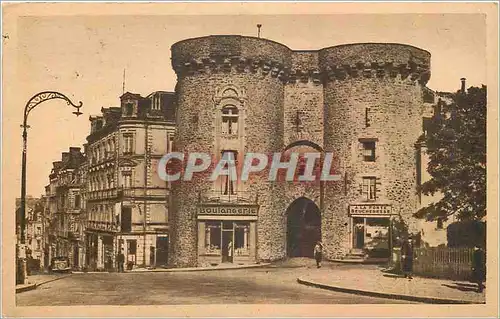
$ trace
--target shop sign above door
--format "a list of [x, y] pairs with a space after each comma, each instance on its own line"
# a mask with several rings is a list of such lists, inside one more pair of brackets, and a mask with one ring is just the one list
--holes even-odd
[[392, 215], [392, 206], [387, 204], [357, 204], [353, 205], [349, 205], [349, 214], [352, 215]]
[[197, 210], [198, 215], [229, 215], [242, 216], [246, 215], [257, 216], [258, 206], [254, 205], [249, 206], [233, 205], [199, 205]]

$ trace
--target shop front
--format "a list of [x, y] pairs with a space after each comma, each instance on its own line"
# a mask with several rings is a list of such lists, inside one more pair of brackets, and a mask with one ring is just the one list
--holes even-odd
[[198, 227], [198, 257], [200, 265], [217, 265], [223, 263], [245, 264], [255, 262], [256, 258], [256, 229], [258, 205], [227, 205], [207, 204], [199, 206], [197, 215]]
[[383, 258], [390, 257], [390, 253], [392, 242], [392, 233], [391, 229], [392, 211], [391, 206], [386, 204], [356, 204], [349, 207], [349, 212], [351, 224], [351, 246], [354, 251], [362, 251], [371, 257], [378, 258]]

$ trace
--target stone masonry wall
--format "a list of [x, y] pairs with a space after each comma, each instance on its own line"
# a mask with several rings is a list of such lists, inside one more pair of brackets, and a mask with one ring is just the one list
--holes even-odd
[[[216, 106], [213, 99], [217, 91], [228, 85], [245, 90], [247, 98], [245, 105], [245, 152], [257, 152], [268, 153], [283, 150], [283, 123], [284, 85], [278, 75], [282, 66], [291, 63], [287, 60], [288, 48], [270, 41], [222, 36], [189, 40], [173, 45], [173, 65], [179, 77], [178, 84], [178, 131], [175, 142], [177, 149], [187, 152], [199, 151], [213, 154], [215, 146], [215, 134]], [[205, 178], [196, 178], [193, 183], [175, 183], [173, 189], [174, 199], [172, 225], [172, 252], [171, 264], [177, 267], [197, 265], [196, 214], [196, 207], [199, 201], [198, 196], [211, 191], [214, 184]], [[259, 198], [259, 213], [257, 259], [270, 260], [283, 257], [285, 239], [280, 236], [284, 213], [283, 203], [276, 199], [282, 198], [282, 185], [268, 182], [266, 174], [252, 175], [245, 187], [246, 191]], [[204, 61], [202, 68], [184, 59]], [[198, 43], [193, 48], [192, 42]], [[233, 57], [228, 61], [227, 56]]]
[[[323, 238], [326, 244], [326, 254], [328, 258], [343, 256], [348, 250], [350, 231], [348, 225], [348, 204], [364, 202], [359, 190], [364, 176], [375, 176], [380, 179], [377, 182], [378, 194], [376, 203], [393, 204], [393, 213], [400, 214], [412, 225], [411, 215], [416, 209], [416, 172], [415, 143], [420, 133], [423, 100], [422, 95], [422, 87], [427, 76], [426, 70], [409, 66], [405, 69], [399, 65], [396, 72], [382, 60], [403, 62], [406, 58], [411, 57], [416, 49], [412, 47], [387, 45], [386, 52], [379, 44], [372, 46], [365, 44], [362, 51], [357, 44], [354, 50], [344, 45], [340, 49], [349, 49], [347, 54], [334, 48], [331, 56], [324, 52], [323, 63], [335, 63], [342, 66], [355, 63], [354, 55], [364, 67], [357, 71], [351, 70], [331, 73], [325, 85], [325, 151], [332, 151], [340, 157], [340, 169], [345, 172], [347, 177], [343, 183], [336, 182], [326, 183], [325, 212], [323, 218]], [[376, 162], [363, 162], [359, 139], [376, 137]], [[380, 68], [375, 65], [368, 67], [366, 61], [371, 59], [377, 61]], [[347, 61], [338, 60], [346, 56]], [[324, 65], [332, 70], [336, 67]], [[369, 128], [366, 124], [367, 116], [369, 120]], [[420, 62], [425, 66], [429, 63]]]
[[[314, 51], [293, 51], [278, 43], [263, 39], [239, 36], [210, 36], [178, 42], [172, 46], [172, 64], [178, 76], [177, 92], [178, 98], [176, 149], [187, 153], [195, 151], [213, 154], [218, 151], [215, 132], [217, 108], [214, 98], [220, 89], [229, 85], [246, 92], [244, 106], [244, 152], [270, 153], [283, 151], [286, 146], [298, 141], [309, 141], [335, 154], [337, 170], [345, 174], [345, 180], [325, 183], [322, 217], [322, 233], [326, 258], [342, 257], [349, 251], [350, 235], [348, 204], [363, 202], [359, 189], [363, 176], [379, 176], [377, 203], [393, 204], [393, 210], [408, 220], [416, 207], [415, 142], [421, 130], [422, 90], [430, 76], [430, 53], [415, 47], [397, 44], [363, 44], [345, 45]], [[257, 227], [257, 260], [279, 260], [286, 255], [286, 209], [296, 197], [307, 196], [320, 206], [319, 187], [293, 187], [282, 182], [269, 182], [266, 170], [260, 174], [251, 174], [243, 189], [258, 198], [259, 212]], [[194, 182], [173, 183], [173, 208], [170, 213], [171, 235], [170, 264], [176, 267], [197, 266], [197, 236], [196, 213], [197, 205], [204, 194], [212, 190], [214, 184], [204, 177], [195, 177]], [[364, 163], [358, 140], [364, 138], [376, 138], [376, 162]], [[367, 107], [370, 126], [366, 127]]]

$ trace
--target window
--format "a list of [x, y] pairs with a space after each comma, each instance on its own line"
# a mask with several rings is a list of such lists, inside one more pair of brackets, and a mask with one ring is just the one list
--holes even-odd
[[234, 246], [235, 254], [236, 256], [241, 255], [248, 255], [249, 253], [249, 231], [250, 227], [248, 222], [238, 222], [235, 224], [234, 239]]
[[41, 235], [42, 231], [41, 232], [41, 228], [42, 227], [38, 226], [36, 232], [37, 235]]
[[363, 177], [362, 191], [362, 195], [366, 196], [366, 200], [376, 200], [376, 177]]
[[438, 218], [437, 221], [437, 229], [443, 229], [443, 220], [442, 218]]
[[[230, 175], [222, 176], [223, 181], [222, 185], [223, 189], [223, 194], [226, 195], [235, 195], [236, 193], [236, 181], [232, 181], [233, 176], [231, 176], [231, 168], [230, 170], [229, 168], [228, 173]], [[235, 165], [237, 165], [237, 151], [227, 150], [226, 151], [222, 151], [222, 158], [226, 158], [224, 159], [228, 160], [231, 158], [235, 161]], [[228, 168], [229, 163], [226, 163], [225, 168]]]
[[227, 135], [238, 135], [238, 110], [236, 107], [232, 106], [227, 106], [222, 109], [222, 134]]
[[36, 249], [39, 250], [41, 249], [41, 241], [39, 238], [36, 243]]
[[135, 240], [127, 240], [127, 253], [133, 255], [137, 254], [136, 253], [137, 247], [137, 241]]
[[75, 201], [74, 208], [78, 208], [76, 209], [80, 208], [81, 204], [81, 196], [79, 195], [75, 195]]
[[123, 182], [122, 186], [125, 188], [129, 188], [132, 187], [131, 174], [131, 172], [122, 172]]
[[205, 254], [220, 255], [221, 253], [221, 222], [206, 222], [205, 235], [206, 236], [205, 241]]
[[363, 160], [366, 162], [374, 162], [375, 160], [375, 141], [363, 141], [362, 144], [363, 156]]
[[132, 209], [129, 207], [124, 207], [121, 212], [121, 232], [131, 232], [132, 218], [131, 220], [132, 214]]
[[370, 108], [365, 108], [365, 127], [370, 127], [371, 125], [370, 116], [369, 118]]
[[159, 110], [161, 109], [160, 104], [160, 96], [158, 95], [157, 95], [153, 96], [152, 110]]
[[123, 142], [124, 140], [123, 149], [123, 153], [125, 154], [129, 154], [133, 153], [133, 134], [129, 133], [125, 133], [124, 135], [123, 133]]
[[133, 114], [133, 105], [134, 107], [133, 103], [129, 102], [125, 104], [125, 115], [128, 116], [132, 116]]

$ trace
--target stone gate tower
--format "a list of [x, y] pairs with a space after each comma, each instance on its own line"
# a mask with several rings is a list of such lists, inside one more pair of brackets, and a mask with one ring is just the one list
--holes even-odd
[[232, 153], [240, 162], [247, 152], [269, 153], [289, 151], [335, 152], [342, 177], [341, 181], [316, 184], [310, 187], [295, 183], [270, 183], [265, 174], [253, 174], [246, 183], [223, 178], [215, 182], [199, 176], [191, 182], [173, 183], [170, 218], [171, 234], [170, 264], [179, 267], [229, 262], [248, 262], [274, 260], [290, 256], [309, 255], [313, 238], [324, 241], [326, 258], [337, 258], [375, 242], [378, 247], [387, 246], [390, 220], [394, 215], [411, 216], [416, 206], [416, 168], [414, 144], [421, 131], [422, 90], [429, 78], [430, 53], [414, 47], [398, 44], [359, 44], [336, 46], [316, 51], [294, 51], [283, 45], [266, 39], [240, 36], [208, 36], [178, 42], [172, 46], [172, 65], [178, 77], [176, 91], [178, 103], [175, 148], [180, 151], [210, 153], [217, 160], [226, 153]]

